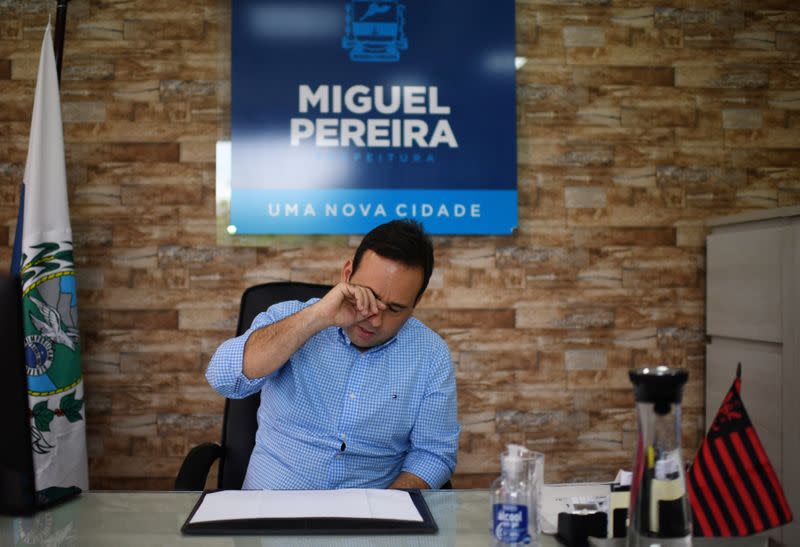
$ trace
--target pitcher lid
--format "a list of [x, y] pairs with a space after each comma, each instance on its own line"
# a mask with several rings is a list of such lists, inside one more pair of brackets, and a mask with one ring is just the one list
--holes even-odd
[[683, 385], [687, 382], [689, 374], [686, 369], [669, 367], [662, 365], [651, 367], [645, 367], [629, 371], [629, 377], [634, 386], [635, 398], [637, 402], [647, 402], [656, 404], [656, 411], [662, 414], [669, 411], [669, 405], [682, 402]]

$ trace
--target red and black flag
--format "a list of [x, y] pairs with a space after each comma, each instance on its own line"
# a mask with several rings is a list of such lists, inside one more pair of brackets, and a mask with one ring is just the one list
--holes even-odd
[[741, 367], [712, 424], [688, 473], [687, 485], [693, 514], [694, 536], [746, 536], [788, 523], [793, 517], [781, 486], [740, 398]]

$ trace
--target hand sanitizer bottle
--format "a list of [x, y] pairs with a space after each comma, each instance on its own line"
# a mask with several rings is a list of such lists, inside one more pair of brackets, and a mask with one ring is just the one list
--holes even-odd
[[502, 475], [495, 480], [491, 487], [492, 529], [493, 545], [498, 546], [512, 546], [531, 545], [531, 534], [529, 528], [529, 519], [533, 517], [529, 509], [529, 488], [524, 455], [527, 449], [518, 445], [509, 444], [506, 451], [501, 456], [501, 465]]

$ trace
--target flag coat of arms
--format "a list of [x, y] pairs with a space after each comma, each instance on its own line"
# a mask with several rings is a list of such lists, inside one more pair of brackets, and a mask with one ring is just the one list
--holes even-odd
[[727, 394], [704, 440], [688, 474], [687, 482], [692, 510], [695, 536], [747, 536], [791, 522], [793, 517], [780, 483], [746, 411], [740, 396], [741, 382], [739, 367], [737, 376]]
[[36, 486], [40, 490], [53, 486], [89, 488], [77, 306], [77, 296], [67, 193], [66, 174], [58, 79], [49, 22], [43, 40], [36, 86], [28, 150], [11, 272], [19, 274], [22, 280], [24, 329]]

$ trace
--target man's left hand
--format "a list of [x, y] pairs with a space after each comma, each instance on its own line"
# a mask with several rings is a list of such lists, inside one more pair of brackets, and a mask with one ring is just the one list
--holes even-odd
[[413, 488], [420, 489], [430, 489], [430, 485], [422, 479], [414, 474], [409, 472], [401, 472], [391, 485], [388, 487], [395, 489], [409, 489]]

